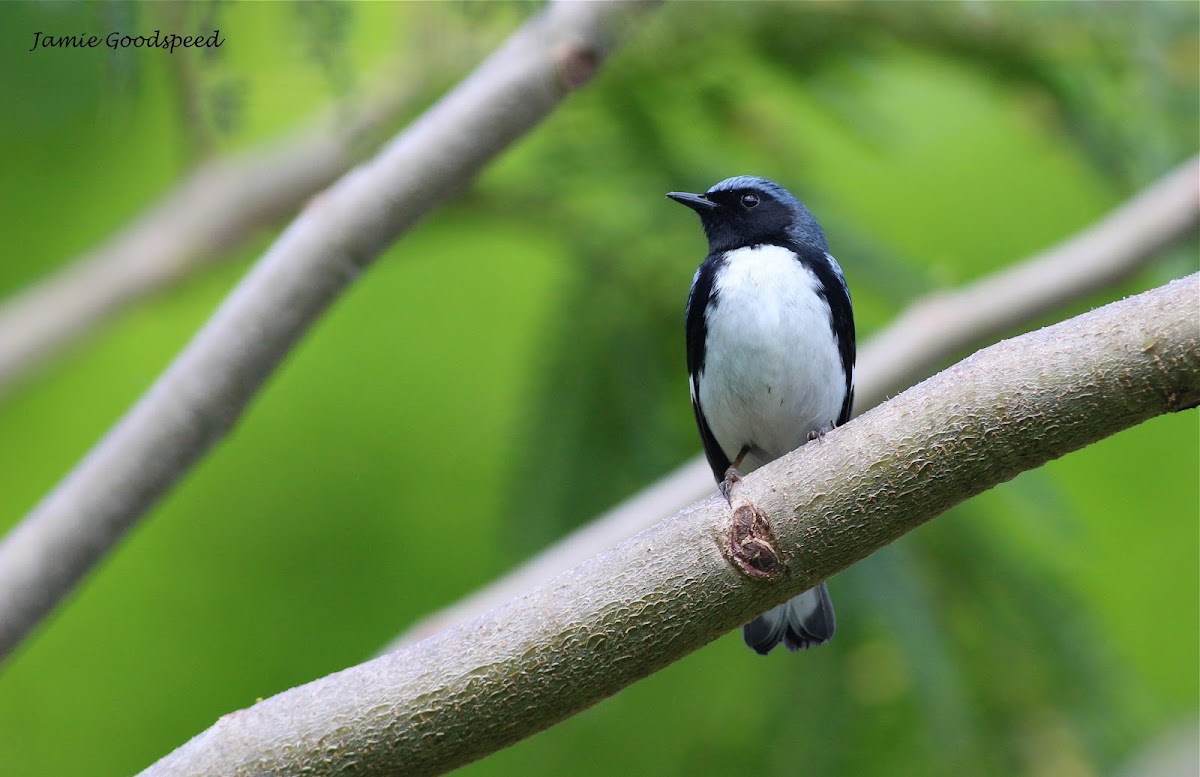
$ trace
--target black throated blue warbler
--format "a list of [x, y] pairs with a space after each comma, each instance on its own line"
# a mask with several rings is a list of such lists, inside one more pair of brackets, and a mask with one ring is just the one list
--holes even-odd
[[[666, 195], [698, 213], [709, 244], [709, 253], [693, 277], [686, 310], [686, 351], [693, 409], [707, 459], [726, 499], [741, 472], [750, 472], [849, 420], [854, 392], [855, 335], [851, 300], [840, 266], [830, 254], [824, 233], [810, 211], [786, 189], [765, 178], [742, 176], [721, 181], [703, 194], [672, 192]], [[764, 656], [781, 641], [790, 651], [823, 644], [835, 634], [835, 614], [825, 582], [744, 625], [742, 635], [749, 646]]]

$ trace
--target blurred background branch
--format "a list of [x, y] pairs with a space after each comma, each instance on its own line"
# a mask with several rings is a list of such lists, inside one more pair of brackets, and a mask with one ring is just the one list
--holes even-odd
[[617, 22], [648, 7], [647, 3], [578, 4], [558, 1], [533, 17], [469, 77], [388, 144], [375, 158], [345, 175], [302, 212], [142, 398], [32, 512], [0, 542], [0, 660], [8, 654], [111, 548], [232, 426], [268, 376], [330, 303], [394, 240], [422, 216], [468, 184], [488, 161], [544, 118], [570, 91], [584, 84], [615, 43]]
[[[450, 79], [483, 54], [480, 42], [464, 34], [454, 45], [420, 48], [420, 62], [408, 56], [372, 75], [370, 96], [349, 97], [301, 130], [293, 130], [254, 149], [213, 158], [211, 132], [205, 132], [199, 114], [195, 71], [187, 54], [171, 58], [181, 100], [181, 123], [194, 137], [185, 144], [200, 161], [183, 179], [121, 232], [0, 302], [0, 399], [18, 378], [134, 302], [181, 281], [212, 263], [228, 259], [241, 246], [296, 212], [305, 202], [375, 150], [403, 117], [411, 114], [414, 107], [446, 87]], [[171, 19], [184, 11], [181, 4], [163, 4]]]
[[1200, 158], [1192, 157], [1117, 209], [1103, 220], [1061, 244], [959, 289], [939, 292], [914, 302], [893, 324], [866, 342], [859, 353], [865, 367], [857, 388], [856, 401], [867, 408], [926, 375], [955, 354], [1019, 328], [1123, 280], [1174, 245], [1194, 235], [1200, 222]]
[[[1089, 228], [1053, 247], [956, 290], [943, 290], [916, 301], [893, 323], [870, 338], [860, 347], [855, 414], [860, 414], [913, 384], [970, 348], [981, 348], [1005, 332], [1021, 331], [1043, 317], [1073, 305], [1129, 276], [1175, 243], [1192, 235], [1200, 222], [1200, 157], [1188, 160]], [[534, 588], [601, 551], [647, 528], [651, 523], [713, 491], [710, 469], [699, 455], [619, 505], [576, 530], [485, 587], [447, 607], [418, 620], [384, 650], [391, 650], [462, 622]]]
[[733, 570], [719, 539], [729, 530], [730, 507], [717, 495], [696, 504], [496, 610], [414, 645], [291, 690], [229, 715], [143, 772], [141, 777], [198, 777], [215, 774], [290, 774], [431, 775], [445, 773], [549, 727], [692, 652], [763, 610], [864, 558], [951, 507], [1024, 471], [1163, 413], [1176, 412], [1200, 403], [1200, 334], [1194, 326], [1194, 312], [1200, 304], [1200, 274], [983, 350], [828, 436], [822, 445], [806, 446], [748, 476], [734, 496], [734, 506], [751, 505], [769, 520], [783, 570], [768, 580], [752, 579]]

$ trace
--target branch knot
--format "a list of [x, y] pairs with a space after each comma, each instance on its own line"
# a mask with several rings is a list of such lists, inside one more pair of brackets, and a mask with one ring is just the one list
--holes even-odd
[[584, 41], [573, 40], [561, 44], [555, 53], [556, 67], [560, 86], [568, 92], [578, 89], [588, 82], [596, 72], [603, 58], [601, 52]]
[[774, 547], [775, 539], [766, 515], [762, 510], [751, 504], [741, 504], [734, 510], [728, 534], [728, 559], [732, 565], [745, 575], [758, 579], [769, 579], [779, 574], [783, 568], [782, 559]]

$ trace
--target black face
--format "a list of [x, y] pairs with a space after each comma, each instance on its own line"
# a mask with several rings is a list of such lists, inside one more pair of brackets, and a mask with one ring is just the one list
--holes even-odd
[[713, 253], [766, 243], [781, 244], [787, 241], [788, 228], [796, 217], [792, 208], [761, 189], [751, 188], [740, 188], [727, 190], [711, 191], [703, 195], [670, 192], [669, 197], [695, 210], [699, 215]]

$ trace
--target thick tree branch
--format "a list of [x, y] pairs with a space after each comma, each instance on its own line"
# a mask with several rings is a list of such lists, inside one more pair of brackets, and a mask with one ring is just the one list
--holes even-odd
[[586, 3], [558, 2], [537, 13], [473, 73], [368, 162], [354, 170], [308, 204], [159, 379], [98, 445], [0, 544], [0, 658], [5, 657], [114, 544], [233, 425], [264, 381], [326, 307], [398, 236], [430, 210], [467, 185], [488, 161], [537, 123], [595, 71], [614, 45], [618, 25], [641, 11], [647, 3]]
[[830, 434], [749, 475], [735, 491], [733, 514], [720, 497], [709, 497], [502, 607], [415, 645], [283, 693], [228, 716], [144, 772], [144, 777], [281, 774], [425, 775], [442, 773], [542, 730], [691, 652], [762, 611], [854, 563], [950, 507], [1036, 466], [1155, 416], [1200, 403], [1200, 336], [1195, 319], [1200, 300], [1200, 274], [983, 350]]
[[[917, 301], [891, 325], [866, 342], [861, 348], [857, 372], [856, 413], [870, 409], [970, 347], [982, 347], [1000, 334], [1081, 299], [1131, 274], [1167, 247], [1195, 232], [1200, 220], [1200, 158], [1193, 158], [1177, 167], [1092, 226], [1064, 242], [959, 289], [939, 292]], [[647, 527], [662, 516], [712, 492], [711, 469], [699, 455], [650, 486], [549, 547], [525, 563], [463, 599], [416, 622], [384, 649], [384, 653], [461, 623], [533, 588]]]

